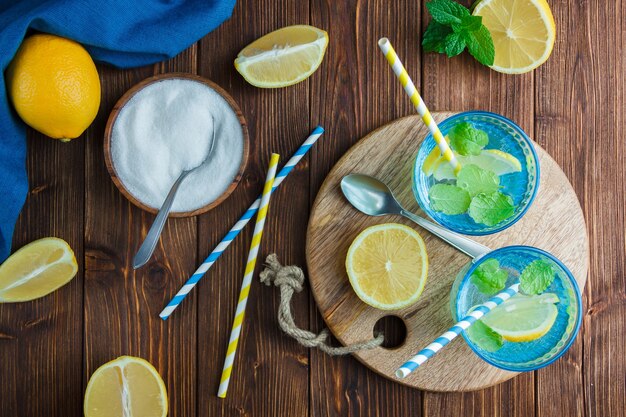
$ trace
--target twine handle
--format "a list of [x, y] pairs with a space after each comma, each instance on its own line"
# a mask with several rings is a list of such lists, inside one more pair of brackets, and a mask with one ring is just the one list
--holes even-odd
[[265, 268], [260, 275], [260, 281], [268, 286], [274, 285], [280, 289], [280, 302], [278, 312], [278, 321], [281, 328], [286, 334], [295, 339], [303, 346], [311, 348], [315, 347], [332, 356], [345, 355], [358, 351], [376, 348], [383, 343], [384, 338], [382, 333], [370, 340], [341, 347], [330, 346], [327, 342], [329, 335], [328, 328], [317, 334], [299, 328], [294, 321], [291, 309], [291, 302], [294, 292], [302, 291], [305, 278], [303, 270], [296, 266], [284, 266], [279, 263], [276, 254], [269, 254], [265, 262]]

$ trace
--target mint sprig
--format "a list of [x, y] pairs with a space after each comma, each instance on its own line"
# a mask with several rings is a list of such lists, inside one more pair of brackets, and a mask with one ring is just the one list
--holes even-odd
[[495, 54], [495, 49], [489, 30], [483, 25], [481, 16], [472, 16], [469, 9], [452, 0], [433, 0], [425, 4], [433, 18], [424, 33], [422, 44], [425, 51], [443, 53], [450, 57], [460, 54], [466, 47], [472, 56], [481, 64], [489, 66], [493, 65]]

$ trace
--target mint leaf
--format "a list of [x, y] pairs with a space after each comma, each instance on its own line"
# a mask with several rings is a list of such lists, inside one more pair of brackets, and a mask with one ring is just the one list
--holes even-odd
[[466, 212], [470, 204], [471, 199], [469, 193], [457, 186], [445, 184], [435, 184], [430, 188], [429, 193], [430, 206], [434, 210], [449, 215], [461, 214]]
[[505, 288], [505, 286], [508, 276], [507, 271], [501, 268], [497, 259], [492, 258], [487, 260], [482, 263], [475, 269], [470, 278], [472, 284], [474, 284], [481, 293], [488, 295], [494, 295]]
[[493, 65], [495, 56], [495, 49], [493, 40], [489, 31], [484, 25], [481, 25], [479, 29], [472, 31], [464, 31], [463, 34], [465, 42], [467, 45], [469, 53], [479, 62], [484, 65], [489, 66]]
[[449, 25], [455, 23], [459, 24], [462, 22], [462, 18], [470, 15], [469, 10], [457, 2], [450, 0], [435, 0], [425, 3], [434, 20], [439, 23], [445, 25]]
[[500, 182], [499, 176], [492, 171], [483, 169], [475, 165], [464, 165], [458, 174], [457, 179], [457, 186], [458, 186], [464, 189], [473, 197], [479, 194], [489, 194], [498, 191]]
[[424, 51], [428, 52], [432, 52], [445, 53], [445, 40], [448, 35], [452, 33], [452, 30], [449, 26], [443, 25], [433, 20], [431, 20], [425, 32], [422, 40], [422, 44]]
[[480, 29], [482, 25], [482, 16], [475, 16], [470, 15], [462, 17], [460, 24], [453, 24], [452, 26], [454, 31], [457, 32], [468, 31], [472, 32]]
[[460, 154], [465, 156], [470, 155], [479, 155], [482, 149], [488, 144], [489, 140], [488, 136], [486, 132], [475, 128], [468, 122], [462, 122], [455, 126], [451, 130], [448, 134], [451, 146]]
[[489, 352], [494, 352], [500, 349], [503, 345], [503, 340], [502, 336], [486, 325], [482, 321], [478, 320], [475, 323], [465, 330], [472, 342], [482, 349]]
[[488, 226], [493, 226], [508, 218], [514, 214], [515, 209], [512, 198], [498, 191], [491, 194], [479, 194], [472, 198], [469, 208], [469, 215], [475, 222], [484, 224]]
[[523, 293], [531, 295], [539, 294], [547, 289], [555, 278], [555, 272], [551, 264], [541, 259], [538, 259], [529, 264], [523, 271], [520, 277], [520, 289]]
[[463, 36], [459, 33], [454, 32], [450, 34], [445, 38], [445, 52], [448, 57], [452, 57], [458, 55], [464, 50], [466, 45]]
[[450, 138], [450, 146], [458, 153], [463, 156], [472, 155], [479, 155], [481, 151], [489, 142], [489, 138], [486, 132], [475, 128], [469, 122], [462, 122], [453, 127], [448, 133], [448, 137]]

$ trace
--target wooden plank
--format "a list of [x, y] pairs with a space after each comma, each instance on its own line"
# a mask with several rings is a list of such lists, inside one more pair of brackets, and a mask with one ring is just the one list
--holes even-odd
[[[279, 331], [276, 315], [279, 298], [277, 289], [263, 287], [256, 279], [266, 254], [276, 252], [283, 263], [304, 264], [304, 239], [308, 214], [308, 165], [306, 158], [289, 176], [272, 198], [239, 346], [227, 398], [219, 399], [216, 395], [253, 227], [251, 223], [212, 268], [195, 290], [198, 294], [198, 414], [206, 416], [256, 415], [261, 416], [307, 416], [309, 401], [308, 378], [308, 351]], [[200, 43], [199, 73], [224, 87], [239, 104], [248, 123], [251, 143], [249, 163], [244, 178], [233, 194], [219, 207], [200, 217], [199, 234], [199, 258], [204, 259], [256, 197], [260, 194], [271, 152], [280, 153], [282, 164], [291, 156], [309, 133], [309, 91], [307, 82], [283, 89], [259, 89], [246, 83], [233, 67], [233, 60], [243, 47], [262, 35], [284, 26], [308, 22], [308, 2], [247, 0], [238, 2], [232, 18]], [[294, 305], [296, 319], [302, 326], [307, 327], [308, 302], [306, 296], [298, 295], [299, 302]]]
[[[626, 87], [625, 33], [626, 2], [590, 1], [569, 5], [551, 2], [557, 26], [557, 44], [550, 60], [537, 71], [537, 89], [536, 132], [557, 161], [561, 164], [577, 192], [587, 219], [591, 257], [589, 280], [584, 292], [587, 309], [583, 321], [583, 328], [571, 350], [559, 361], [546, 370], [538, 373], [538, 416], [571, 415], [603, 416], [623, 415], [626, 408], [626, 389], [624, 376], [626, 372], [626, 335], [623, 330], [626, 308], [623, 289], [626, 285], [626, 256], [624, 232], [626, 226], [624, 206], [626, 199], [626, 164], [624, 134], [626, 119], [624, 111]], [[560, 401], [555, 404], [552, 392], [559, 392]]]
[[157, 316], [163, 307], [179, 289], [178, 277], [184, 276], [194, 269], [196, 263], [197, 223], [195, 218], [169, 219], [153, 257], [147, 265], [136, 271], [132, 270], [132, 259], [155, 217], [134, 206], [121, 195], [108, 176], [103, 160], [102, 134], [109, 111], [120, 96], [135, 83], [156, 73], [173, 70], [195, 72], [196, 64], [195, 45], [171, 61], [157, 66], [124, 71], [99, 67], [104, 77], [102, 113], [95, 122], [97, 135], [90, 138], [87, 145], [85, 245], [85, 383], [98, 366], [123, 354], [143, 357], [155, 366], [164, 379], [169, 393], [169, 416], [190, 416], [196, 413], [195, 387], [196, 379], [196, 321], [194, 296], [186, 301], [186, 306], [166, 323]]
[[[416, 42], [416, 35], [419, 30], [420, 9], [418, 2], [407, 2], [390, 6], [388, 2], [379, 1], [359, 2], [355, 1], [331, 2], [311, 0], [311, 24], [329, 31], [330, 42], [324, 64], [311, 80], [311, 124], [321, 123], [327, 130], [326, 139], [312, 150], [311, 197], [312, 202], [326, 174], [337, 160], [357, 140], [371, 130], [398, 117], [413, 113], [410, 104], [389, 68], [377, 45], [378, 38], [388, 36], [416, 82], [420, 81], [420, 66], [419, 47]], [[340, 416], [357, 415], [390, 416], [421, 415], [421, 393], [381, 377], [350, 357], [332, 358], [316, 350], [310, 352], [311, 360], [311, 416]], [[312, 302], [311, 319], [313, 329], [320, 330], [325, 326]], [[397, 327], [389, 326], [383, 329], [392, 339], [401, 331]], [[393, 12], [397, 8], [401, 13]]]
[[85, 143], [93, 130], [69, 143], [63, 143], [46, 137], [29, 129], [27, 167], [29, 179], [29, 191], [26, 203], [18, 220], [13, 242], [14, 250], [36, 239], [51, 236], [59, 237], [67, 241], [74, 251], [79, 267], [78, 275], [68, 284], [48, 296], [29, 302], [9, 304], [0, 304], [0, 384], [2, 391], [0, 402], [0, 416], [59, 416], [82, 415], [82, 384], [83, 272], [83, 242], [82, 238], [84, 202], [84, 161]]
[[[422, 87], [423, 97], [431, 111], [452, 111], [485, 110], [502, 114], [518, 124], [533, 138], [534, 99], [533, 74], [514, 76], [497, 73], [479, 64], [467, 53], [451, 59], [439, 54], [428, 53], [423, 55], [423, 72]], [[533, 374], [521, 376], [490, 389], [474, 392], [454, 394], [424, 393], [424, 416], [456, 415], [495, 416], [499, 415], [527, 417], [535, 415], [535, 383]], [[430, 18], [424, 6], [422, 34]], [[468, 5], [472, 2], [463, 2]]]

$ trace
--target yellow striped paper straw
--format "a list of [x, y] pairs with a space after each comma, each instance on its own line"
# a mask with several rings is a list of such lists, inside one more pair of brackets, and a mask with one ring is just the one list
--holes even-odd
[[257, 216], [243, 279], [228, 346], [217, 396], [225, 399], [229, 383], [245, 313], [246, 306], [255, 267], [257, 257], [269, 204], [269, 202], [279, 159], [279, 154], [272, 153], [269, 166]]
[[454, 169], [455, 173], [458, 173], [461, 167], [438, 127], [403, 65], [392, 46], [390, 42], [387, 38], [381, 38], [378, 42], [379, 46], [411, 101], [421, 118], [432, 134], [445, 160], [449, 162]]

